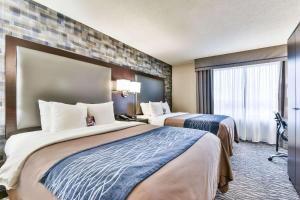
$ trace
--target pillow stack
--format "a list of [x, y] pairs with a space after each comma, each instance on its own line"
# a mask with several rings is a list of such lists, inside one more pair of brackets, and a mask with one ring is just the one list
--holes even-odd
[[164, 114], [162, 104], [162, 102], [149, 102], [149, 106], [151, 115], [153, 117], [159, 116]]
[[90, 104], [78, 103], [74, 105], [67, 104], [55, 102], [48, 102], [40, 100], [38, 101], [40, 110], [41, 126], [43, 131], [52, 132], [56, 132], [68, 129], [73, 129], [85, 127], [87, 126], [87, 117], [92, 116], [95, 120], [95, 124], [98, 125], [113, 123], [115, 121], [113, 107], [113, 102], [102, 103], [98, 104]]
[[144, 115], [153, 117], [160, 116], [160, 115], [167, 114], [171, 113], [170, 108], [167, 102], [162, 103], [161, 101], [159, 102], [151, 102], [151, 101], [148, 103], [142, 103], [140, 104], [142, 111]]

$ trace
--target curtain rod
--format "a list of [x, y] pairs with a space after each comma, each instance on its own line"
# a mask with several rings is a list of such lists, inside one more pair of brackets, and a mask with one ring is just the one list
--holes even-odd
[[283, 57], [278, 57], [267, 59], [263, 59], [247, 61], [240, 62], [234, 63], [223, 64], [217, 65], [207, 66], [203, 67], [199, 67], [195, 66], [195, 70], [198, 71], [208, 70], [213, 69], [227, 68], [234, 67], [239, 67], [248, 65], [252, 65], [266, 63], [280, 61], [287, 61], [287, 56], [281, 56]]

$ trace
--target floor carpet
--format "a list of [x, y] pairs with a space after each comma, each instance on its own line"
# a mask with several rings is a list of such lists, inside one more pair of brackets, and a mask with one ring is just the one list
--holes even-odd
[[232, 167], [234, 176], [234, 180], [230, 184], [230, 189], [226, 194], [217, 193], [216, 200], [291, 200], [298, 200], [300, 199], [289, 179], [287, 173], [287, 158], [276, 158], [271, 162], [266, 159], [275, 152], [275, 147], [270, 145], [258, 143], [252, 143], [243, 142], [234, 145], [234, 154], [232, 158]]

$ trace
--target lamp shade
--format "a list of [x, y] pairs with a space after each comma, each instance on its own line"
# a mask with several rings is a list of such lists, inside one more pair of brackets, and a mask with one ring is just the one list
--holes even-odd
[[141, 87], [141, 83], [139, 82], [130, 82], [129, 92], [136, 93], [140, 93]]
[[119, 91], [129, 91], [130, 89], [130, 82], [129, 80], [121, 79], [119, 80], [117, 80], [116, 83], [116, 90]]

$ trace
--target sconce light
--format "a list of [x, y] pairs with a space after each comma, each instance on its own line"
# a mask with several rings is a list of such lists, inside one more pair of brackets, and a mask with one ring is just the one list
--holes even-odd
[[128, 93], [140, 93], [141, 85], [141, 83], [137, 82], [132, 82], [128, 80], [122, 79], [116, 81], [116, 90], [122, 92], [121, 96], [126, 97], [130, 94]]
[[129, 92], [134, 93], [140, 93], [141, 87], [141, 83], [139, 82], [130, 82], [130, 85]]
[[116, 83], [116, 89], [117, 91], [121, 91], [122, 92], [122, 96], [125, 97], [127, 97], [129, 92], [130, 85], [130, 81], [129, 80], [121, 79], [119, 80], [117, 80]]

